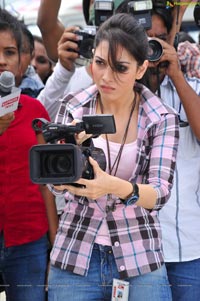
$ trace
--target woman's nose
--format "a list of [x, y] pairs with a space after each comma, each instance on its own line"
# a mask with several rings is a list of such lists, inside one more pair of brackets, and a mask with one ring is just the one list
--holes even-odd
[[6, 60], [4, 55], [1, 53], [0, 54], [0, 65], [5, 65], [6, 64]]
[[113, 71], [111, 67], [109, 66], [106, 67], [108, 68], [105, 68], [103, 76], [103, 79], [107, 80], [111, 80], [113, 76]]

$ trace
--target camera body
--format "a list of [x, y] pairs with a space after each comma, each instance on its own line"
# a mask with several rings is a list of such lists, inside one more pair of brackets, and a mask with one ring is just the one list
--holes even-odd
[[[103, 133], [115, 133], [116, 131], [115, 123], [113, 115], [83, 115], [83, 120], [75, 125], [66, 125], [51, 123], [41, 118], [33, 120], [33, 127], [35, 131], [42, 131], [46, 142], [51, 142], [50, 144], [38, 145], [33, 146], [30, 150], [29, 156], [30, 172], [30, 177], [33, 183], [42, 184], [64, 184], [76, 182], [81, 177], [88, 179], [93, 179], [94, 177], [93, 169], [89, 161], [89, 156], [93, 157], [98, 163], [102, 170], [106, 170], [106, 160], [105, 155], [102, 149], [94, 147], [91, 138], [87, 139], [82, 145], [77, 145], [74, 137], [75, 133], [79, 133], [84, 131], [88, 134], [94, 135], [95, 137]], [[57, 144], [56, 141], [64, 139], [65, 144]]]
[[[94, 16], [95, 14], [94, 22], [94, 26], [87, 26], [80, 30], [76, 32], [79, 38], [78, 43], [79, 49], [79, 53], [80, 57], [76, 61], [76, 65], [86, 65], [92, 59], [93, 55], [92, 50], [93, 50], [94, 40], [98, 26], [111, 16], [113, 15], [114, 9], [114, 0], [94, 0]], [[171, 0], [167, 1], [163, 0], [136, 0], [134, 1], [129, 1], [127, 4], [127, 12], [133, 15], [134, 17], [144, 28], [146, 30], [150, 29], [152, 25], [151, 10], [154, 8], [161, 8], [168, 9], [173, 8], [174, 4]], [[149, 61], [153, 62], [159, 60], [162, 55], [163, 50], [161, 45], [158, 41], [151, 39], [149, 42], [149, 52], [148, 57]]]
[[198, 0], [194, 8], [193, 14], [194, 20], [197, 26], [200, 27], [200, 1]]
[[84, 65], [86, 64], [92, 59], [93, 55], [92, 51], [94, 46], [94, 40], [96, 33], [97, 30], [100, 25], [111, 16], [113, 15], [114, 9], [114, 0], [95, 0], [94, 3], [94, 15], [95, 13], [94, 25], [90, 25], [83, 28], [78, 31], [74, 32], [77, 34], [78, 38], [78, 44], [79, 50], [78, 52], [80, 56], [76, 61], [77, 66], [78, 65]]
[[81, 58], [90, 59], [91, 59], [93, 55], [92, 51], [94, 46], [94, 40], [96, 33], [96, 26], [88, 26], [75, 32], [78, 37], [78, 41], [77, 41], [79, 49], [79, 51], [78, 51]]
[[95, 26], [99, 27], [101, 24], [111, 16], [113, 15], [114, 9], [114, 1], [112, 0], [95, 0], [94, 3], [95, 21]]
[[151, 20], [151, 11], [153, 6], [151, 0], [139, 0], [135, 1], [132, 1], [128, 2], [128, 13], [132, 14], [134, 17], [138, 22], [140, 24], [145, 28], [143, 29], [150, 29], [152, 25]]
[[[152, 27], [152, 23], [151, 10], [154, 8], [170, 9], [174, 6], [173, 1], [169, 0], [170, 1], [160, 0], [138, 0], [136, 1], [132, 1], [128, 2], [128, 12], [132, 14], [138, 21], [138, 23], [142, 25], [146, 31]], [[159, 60], [161, 57], [163, 53], [163, 49], [161, 44], [155, 39], [151, 38], [149, 38], [149, 40], [148, 45], [149, 43], [148, 55], [147, 59], [151, 62], [155, 62]]]
[[70, 143], [68, 144], [57, 144], [39, 145], [33, 146], [30, 150], [30, 161], [31, 179], [34, 183], [41, 184], [48, 184], [46, 183], [59, 184], [72, 183], [76, 181], [81, 177], [87, 179], [93, 179], [94, 175], [92, 167], [89, 162], [89, 156], [92, 156], [98, 163], [102, 170], [106, 170], [106, 161], [104, 152], [100, 148], [88, 147], [78, 146]]

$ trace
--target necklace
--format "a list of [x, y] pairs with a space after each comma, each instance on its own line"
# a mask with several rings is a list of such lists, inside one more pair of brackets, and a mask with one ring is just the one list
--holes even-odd
[[[133, 112], [135, 108], [136, 104], [137, 95], [135, 91], [135, 94], [132, 105], [131, 109], [127, 123], [122, 140], [118, 153], [114, 161], [112, 167], [111, 164], [110, 145], [109, 144], [108, 135], [106, 134], [105, 133], [107, 150], [108, 160], [108, 166], [109, 174], [115, 176], [117, 172], [122, 154], [123, 150], [126, 140], [130, 124]], [[108, 194], [107, 196], [107, 200], [108, 204], [111, 200], [112, 201], [112, 205], [111, 206], [107, 205], [106, 208], [106, 212], [113, 211], [115, 211], [116, 207], [115, 200], [112, 199], [112, 195], [110, 194]], [[101, 97], [98, 97], [99, 101], [100, 109], [102, 114], [104, 113], [103, 106], [101, 99]]]

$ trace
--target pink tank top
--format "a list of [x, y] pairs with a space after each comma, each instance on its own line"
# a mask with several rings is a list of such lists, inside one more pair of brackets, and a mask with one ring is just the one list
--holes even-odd
[[[134, 142], [127, 144], [125, 144], [123, 150], [116, 175], [117, 177], [122, 178], [125, 180], [129, 180], [132, 175], [134, 170], [135, 170], [136, 165], [137, 143], [135, 140]], [[107, 224], [106, 219], [105, 217], [96, 237], [95, 242], [96, 243], [103, 245], [111, 245], [111, 242]], [[103, 149], [104, 152], [108, 163], [108, 156], [107, 151], [106, 140], [101, 137], [100, 137], [93, 139], [94, 146]], [[113, 142], [109, 142], [110, 149], [111, 163], [111, 167], [118, 153], [121, 144]], [[107, 202], [107, 197], [105, 196], [98, 200], [99, 207], [100, 206], [104, 210]], [[107, 166], [106, 171], [109, 172]]]

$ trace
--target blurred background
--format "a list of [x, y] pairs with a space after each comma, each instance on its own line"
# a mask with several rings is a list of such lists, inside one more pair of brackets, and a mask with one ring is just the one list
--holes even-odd
[[[0, 5], [5, 8], [11, 12], [19, 18], [24, 20], [33, 34], [39, 35], [40, 34], [39, 30], [36, 25], [36, 20], [37, 16], [38, 8], [40, 4], [40, 0], [0, 0]], [[77, 25], [84, 26], [85, 24], [82, 11], [82, 0], [74, 0], [68, 1], [64, 0], [66, 1], [62, 1], [61, 8], [59, 13], [59, 17], [65, 26], [72, 25]], [[194, 8], [196, 1], [189, 5], [184, 16], [184, 21], [182, 26], [182, 30], [188, 32], [193, 38], [198, 43], [198, 36], [200, 31], [200, 27], [197, 26], [194, 20], [193, 13]]]
[[[38, 8], [40, 4], [40, 0], [0, 0], [0, 3], [1, 7], [5, 8], [20, 19], [24, 20], [24, 21], [28, 26], [32, 33], [38, 35], [40, 34], [38, 27], [37, 28], [36, 23]], [[85, 24], [83, 15], [82, 10], [82, 0], [74, 0], [68, 1], [64, 0], [66, 1], [62, 1], [61, 7], [59, 13], [59, 17], [64, 25], [66, 26], [71, 25], [79, 25], [84, 26]]]
[[[0, 6], [6, 9], [21, 20], [23, 20], [33, 34], [41, 36], [40, 31], [36, 24], [38, 9], [40, 4], [40, 0], [0, 0]], [[62, 22], [66, 27], [70, 25], [75, 25], [84, 26], [85, 24], [82, 9], [82, 0], [63, 0], [61, 6], [59, 13], [59, 17]], [[181, 30], [189, 33], [196, 42], [199, 43], [199, 39], [200, 27], [197, 26], [194, 20], [193, 13], [195, 5], [197, 1], [190, 4], [186, 11], [184, 16]], [[5, 301], [5, 294], [0, 292], [0, 301]], [[199, 4], [200, 6], [200, 0], [198, 0]], [[188, 1], [186, 0], [185, 3]]]

